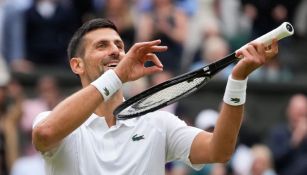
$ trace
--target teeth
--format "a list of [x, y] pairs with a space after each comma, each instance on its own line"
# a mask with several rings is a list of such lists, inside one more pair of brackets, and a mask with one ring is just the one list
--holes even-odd
[[116, 67], [118, 65], [116, 64], [108, 64], [107, 67]]

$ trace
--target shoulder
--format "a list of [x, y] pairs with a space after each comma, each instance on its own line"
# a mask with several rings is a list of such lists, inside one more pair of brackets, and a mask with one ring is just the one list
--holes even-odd
[[47, 118], [51, 111], [45, 111], [40, 113], [34, 118], [33, 122], [32, 127], [33, 125], [33, 128], [39, 123]]
[[145, 121], [160, 128], [168, 129], [170, 128], [183, 126], [187, 126], [187, 124], [177, 116], [169, 112], [165, 111], [156, 111], [147, 114], [140, 118]]
[[146, 118], [146, 120], [148, 120], [156, 122], [167, 122], [173, 120], [180, 120], [177, 116], [169, 112], [165, 111], [157, 111], [153, 112], [146, 114], [144, 118]]

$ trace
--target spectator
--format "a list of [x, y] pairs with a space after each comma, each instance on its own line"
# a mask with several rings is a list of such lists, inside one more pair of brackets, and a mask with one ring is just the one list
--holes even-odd
[[67, 58], [66, 53], [66, 49], [68, 42], [74, 31], [77, 25], [76, 16], [71, 8], [65, 7], [61, 4], [59, 0], [34, 0], [34, 2], [30, 8], [26, 11], [24, 15], [25, 19], [25, 32], [26, 60], [31, 61], [34, 65], [47, 66], [62, 66], [66, 65]]
[[[201, 61], [198, 62], [193, 64], [191, 67], [192, 70], [194, 70], [201, 67], [218, 60], [228, 55], [230, 52], [229, 46], [226, 40], [219, 35], [218, 34], [216, 35], [212, 35], [205, 39], [201, 49]], [[230, 66], [220, 72], [217, 76], [217, 78], [223, 79], [227, 79], [227, 78], [230, 73], [233, 66]]]
[[13, 1], [4, 0], [0, 2], [0, 50], [1, 54], [4, 58], [7, 63], [12, 69], [13, 71], [28, 72], [31, 70], [30, 64], [24, 60], [24, 39], [23, 35], [24, 29], [23, 24], [22, 9], [24, 9], [13, 2]]
[[172, 0], [153, 0], [152, 3], [151, 9], [147, 11], [141, 13], [139, 21], [137, 28], [137, 41], [146, 41], [156, 39], [161, 39], [164, 45], [168, 45], [168, 52], [162, 53], [157, 54], [164, 66], [164, 69], [176, 73], [178, 73], [181, 61], [183, 46], [186, 40], [187, 34], [187, 29], [188, 15], [185, 11], [180, 8], [178, 8]]
[[3, 73], [3, 67], [0, 67], [0, 125], [0, 175], [8, 175], [14, 162], [17, 158], [19, 153], [18, 150], [19, 146], [18, 139], [18, 123], [20, 119], [21, 115], [21, 105], [20, 92], [18, 88], [14, 88], [9, 82], [8, 76], [2, 76], [8, 73]]
[[136, 34], [133, 18], [132, 9], [132, 5], [131, 0], [105, 0], [104, 7], [104, 8], [97, 12], [97, 16], [100, 17], [107, 18], [113, 21], [118, 28], [118, 30], [125, 45], [125, 49], [127, 52], [129, 48], [133, 45], [135, 38], [135, 32]]
[[[73, 8], [76, 14], [77, 20], [77, 26], [81, 25], [85, 22], [91, 19], [95, 16], [96, 2], [99, 3], [103, 2], [105, 0], [85, 0], [87, 1], [81, 0], [66, 0], [66, 5], [67, 4], [72, 8]], [[65, 1], [65, 0], [61, 0], [64, 1]]]
[[258, 144], [259, 145], [255, 145], [251, 148], [252, 158], [253, 159], [250, 174], [253, 175], [276, 175], [276, 173], [273, 167], [273, 159], [271, 151], [266, 145]]
[[305, 95], [301, 94], [297, 94], [292, 96], [289, 102], [287, 109], [287, 115], [288, 123], [278, 125], [272, 129], [268, 139], [268, 143], [273, 153], [274, 160], [277, 173], [281, 175], [288, 175], [286, 174], [297, 175], [306, 174], [307, 170], [307, 133], [307, 99]]
[[22, 153], [26, 155], [31, 155], [35, 153], [31, 141], [32, 121], [33, 123], [34, 118], [32, 117], [43, 111], [52, 109], [62, 98], [61, 94], [59, 92], [59, 86], [56, 79], [54, 77], [48, 76], [42, 76], [38, 81], [36, 87], [38, 93], [37, 94], [36, 93], [34, 98], [27, 98], [23, 100], [22, 104], [23, 114], [20, 123], [22, 134], [21, 144], [23, 149]]
[[252, 33], [251, 38], [255, 38], [268, 32], [282, 23], [282, 22], [287, 21], [292, 22], [294, 12], [299, 1], [299, 0], [288, 1], [286, 0], [242, 0], [243, 9], [245, 14], [252, 22]]
[[298, 7], [295, 13], [294, 23], [295, 31], [296, 29], [296, 34], [300, 37], [307, 37], [307, 1], [302, 0], [298, 6]]
[[[61, 95], [59, 94], [57, 82], [53, 77], [46, 76], [38, 80], [37, 87], [39, 94], [38, 98], [33, 99], [25, 99], [20, 86], [16, 81], [11, 82], [9, 86], [11, 93], [9, 94], [15, 94], [16, 98], [18, 97], [19, 110], [23, 112], [22, 115], [20, 111], [18, 120], [14, 119], [13, 121], [9, 120], [5, 121], [6, 135], [5, 135], [10, 144], [10, 150], [7, 145], [5, 149], [10, 151], [4, 151], [10, 153], [10, 160], [5, 160], [10, 164], [8, 165], [11, 170], [11, 175], [44, 175], [44, 169], [42, 157], [38, 153], [34, 148], [31, 142], [31, 133], [32, 129], [31, 124], [33, 121], [32, 115], [35, 115], [44, 110], [47, 110], [53, 108], [61, 98]], [[19, 128], [21, 132], [20, 131], [18, 146], [19, 144], [21, 149], [20, 151], [21, 155], [18, 159], [17, 153], [18, 147], [13, 141], [17, 142], [17, 131]], [[8, 133], [12, 133], [9, 136]]]
[[[212, 0], [208, 0], [204, 1], [202, 0], [198, 0], [195, 2], [197, 7], [195, 10], [194, 15], [189, 18], [187, 30], [189, 36], [186, 40], [184, 44], [184, 48], [182, 56], [181, 68], [186, 72], [193, 63], [201, 60], [200, 51], [201, 50], [199, 46], [201, 46], [204, 39], [205, 38], [209, 36], [216, 35], [221, 33], [219, 24], [219, 20], [216, 14], [216, 1]], [[204, 15], [206, 18], [206, 20], [203, 20]]]

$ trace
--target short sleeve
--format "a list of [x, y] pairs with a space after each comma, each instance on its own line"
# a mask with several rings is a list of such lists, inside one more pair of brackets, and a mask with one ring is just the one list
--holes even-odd
[[187, 126], [187, 124], [176, 116], [170, 114], [166, 116], [164, 116], [165, 120], [167, 143], [167, 161], [180, 160], [195, 169], [200, 169], [205, 165], [201, 164], [192, 164], [190, 161], [189, 157], [192, 144], [194, 139], [202, 130], [199, 129], [194, 127]]
[[[41, 152], [41, 154], [42, 154], [44, 158], [50, 159], [56, 155], [63, 146], [66, 141], [64, 141], [68, 138], [66, 137], [65, 139], [58, 144], [58, 146], [49, 151], [45, 152]], [[38, 124], [46, 119], [50, 113], [50, 111], [46, 111], [41, 113], [36, 116], [33, 122], [33, 128], [36, 128], [34, 127], [38, 125]]]
[[43, 112], [37, 115], [34, 119], [32, 127], [33, 128], [39, 123], [46, 119], [50, 112], [51, 111], [45, 111], [47, 112]]

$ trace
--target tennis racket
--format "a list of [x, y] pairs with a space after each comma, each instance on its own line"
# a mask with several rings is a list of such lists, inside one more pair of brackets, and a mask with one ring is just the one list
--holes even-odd
[[[180, 75], [162, 83], [152, 87], [133, 97], [129, 99], [116, 108], [113, 113], [118, 120], [123, 120], [132, 118], [137, 117], [156, 110], [171, 104], [177, 101], [182, 98], [187, 96], [198, 90], [209, 82], [213, 77], [215, 75], [223, 69], [238, 60], [239, 58], [235, 57], [235, 53], [233, 53], [219, 60], [197, 70]], [[267, 46], [271, 44], [273, 38], [277, 38], [279, 40], [288, 36], [293, 35], [294, 29], [290, 23], [284, 22], [280, 26], [266, 34], [256, 39], [255, 41], [263, 43]]]

